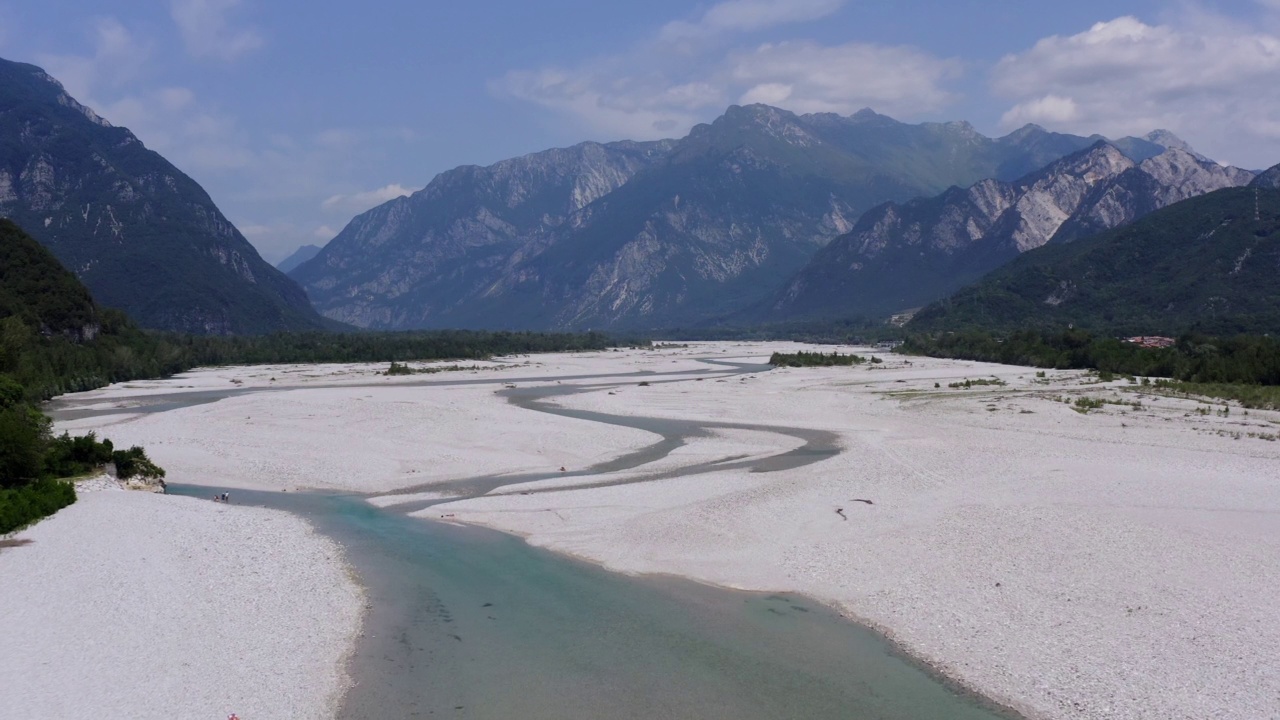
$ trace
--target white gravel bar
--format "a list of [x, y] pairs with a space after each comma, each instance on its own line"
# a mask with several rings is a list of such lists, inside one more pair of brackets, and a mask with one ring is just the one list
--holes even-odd
[[0, 651], [0, 718], [34, 719], [120, 718], [166, 720], [181, 718], [223, 720], [234, 712], [243, 720], [332, 718], [347, 681], [344, 665], [359, 626], [364, 599], [335, 544], [313, 532], [306, 522], [286, 513], [141, 492], [110, 491], [101, 483], [91, 483], [75, 504], [12, 538], [30, 543], [0, 549], [0, 599], [4, 628]]
[[[682, 467], [792, 451], [796, 437], [726, 428], [692, 440], [650, 468], [532, 482], [423, 511], [522, 534], [532, 542], [626, 572], [675, 574], [735, 588], [808, 593], [875, 627], [950, 677], [1037, 720], [1161, 718], [1280, 719], [1280, 414], [1159, 396], [1122, 380], [1104, 384], [1084, 374], [902, 357], [864, 348], [815, 348], [786, 343], [701, 343], [684, 348], [541, 356], [489, 370], [396, 378], [376, 377], [373, 365], [217, 369], [88, 396], [108, 406], [179, 388], [276, 388], [150, 416], [122, 415], [65, 422], [59, 429], [97, 430], [118, 445], [143, 444], [175, 481], [270, 489], [325, 487], [381, 493], [407, 488], [431, 498], [432, 483], [487, 473], [578, 471], [657, 441], [653, 433], [520, 409], [494, 393], [504, 383], [583, 384], [596, 389], [552, 401], [564, 406], [614, 414], [819, 429], [837, 434], [843, 453], [797, 469], [756, 474], [739, 468], [669, 478]], [[28, 533], [35, 545], [0, 551], [0, 606], [37, 614], [10, 624], [30, 650], [1, 649], [0, 680], [25, 692], [0, 687], [0, 718], [34, 707], [2, 703], [101, 701], [127, 717], [158, 717], [110, 703], [110, 688], [135, 698], [140, 687], [201, 711], [181, 717], [310, 717], [247, 708], [281, 708], [304, 694], [318, 715], [341, 683], [336, 661], [355, 621], [356, 590], [337, 579], [336, 552], [294, 520], [158, 496], [126, 501], [91, 498]], [[713, 368], [705, 358], [765, 361], [771, 352], [799, 349], [877, 354], [885, 361], [851, 368], [782, 369], [746, 377], [658, 382], [680, 371]], [[635, 479], [660, 470], [665, 479], [584, 489], [577, 485]], [[262, 587], [301, 587], [315, 588], [284, 601]], [[1111, 401], [1084, 414], [1071, 404], [1080, 396]], [[564, 377], [612, 373], [620, 385]], [[294, 562], [299, 552], [319, 553], [336, 562]], [[968, 377], [1005, 383], [950, 389]], [[422, 384], [487, 378], [496, 385]], [[156, 585], [157, 602], [127, 587]]]

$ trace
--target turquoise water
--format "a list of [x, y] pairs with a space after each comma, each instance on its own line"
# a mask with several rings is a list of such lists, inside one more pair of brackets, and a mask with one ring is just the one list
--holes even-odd
[[[341, 543], [368, 593], [369, 609], [349, 670], [355, 682], [338, 716], [343, 719], [446, 718], [557, 720], [693, 719], [990, 720], [1015, 717], [953, 688], [897, 653], [880, 636], [799, 595], [741, 593], [673, 578], [629, 577], [529, 546], [520, 539], [494, 531], [409, 517], [423, 502], [382, 510], [351, 494], [249, 492], [232, 489], [233, 502], [278, 508], [307, 517], [317, 529]], [[560, 408], [548, 400], [583, 388], [553, 385], [502, 390], [509, 400], [523, 409], [636, 428], [654, 434], [654, 443], [577, 473], [519, 474], [458, 479], [426, 488], [476, 496], [513, 482], [582, 475], [584, 486], [680, 477], [696, 483], [703, 473], [732, 468], [765, 473], [818, 462], [841, 452], [835, 436], [821, 431], [770, 426], [619, 416]], [[643, 468], [694, 438], [726, 427], [785, 434], [804, 442], [800, 448], [765, 458], [722, 458], [690, 467], [644, 474]], [[167, 411], [251, 392], [289, 392], [275, 389], [173, 392], [144, 399], [142, 408], [88, 410], [72, 395], [49, 407], [55, 419]], [[706, 359], [711, 367], [679, 374], [710, 379], [763, 371], [763, 367]], [[604, 376], [561, 376], [538, 380], [594, 380], [598, 386], [634, 384], [647, 373]], [[171, 486], [171, 491], [207, 499], [220, 488]], [[496, 379], [429, 382], [415, 384], [504, 384]], [[600, 480], [598, 472], [639, 470], [620, 480]]]
[[[992, 720], [1011, 717], [953, 689], [898, 654], [877, 635], [802, 596], [745, 593], [704, 586], [674, 578], [637, 578], [617, 574], [530, 546], [517, 538], [488, 530], [417, 519], [373, 507], [359, 497], [300, 493], [257, 493], [232, 490], [233, 501], [288, 510], [309, 518], [320, 531], [340, 541], [368, 590], [370, 607], [361, 640], [350, 667], [355, 682], [338, 717], [348, 720], [431, 717], [548, 720], [671, 718], [741, 719]], [[197, 497], [209, 497], [216, 488], [175, 488]]]

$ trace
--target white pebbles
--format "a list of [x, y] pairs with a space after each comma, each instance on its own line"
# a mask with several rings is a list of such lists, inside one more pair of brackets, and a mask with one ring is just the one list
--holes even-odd
[[81, 492], [78, 502], [15, 537], [31, 543], [0, 550], [0, 601], [5, 629], [0, 647], [0, 718], [120, 718], [141, 719], [208, 718], [220, 720], [235, 712], [243, 719], [330, 718], [346, 685], [344, 662], [358, 630], [363, 600], [334, 543], [314, 533], [305, 522], [286, 513], [138, 492]]

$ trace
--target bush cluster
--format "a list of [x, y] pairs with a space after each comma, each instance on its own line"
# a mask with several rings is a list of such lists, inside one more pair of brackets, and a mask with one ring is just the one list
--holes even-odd
[[[776, 367], [826, 367], [859, 365], [868, 362], [867, 358], [852, 354], [844, 355], [834, 352], [827, 354], [819, 352], [811, 352], [802, 351], [794, 353], [782, 353], [776, 352], [772, 354], [769, 363]], [[871, 360], [878, 363], [879, 359]]]
[[47, 516], [75, 502], [76, 496], [74, 488], [70, 482], [44, 479], [23, 486], [11, 488], [0, 488], [0, 535], [19, 529], [39, 519]]

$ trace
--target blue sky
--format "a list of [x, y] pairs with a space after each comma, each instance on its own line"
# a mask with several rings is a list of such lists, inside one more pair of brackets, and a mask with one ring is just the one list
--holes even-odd
[[1256, 168], [1280, 163], [1280, 0], [1031, 2], [1021, 0], [879, 1], [837, 0], [605, 3], [578, 0], [342, 3], [281, 0], [0, 0], [0, 57], [40, 64], [106, 119], [129, 128], [202, 184], [268, 260], [276, 261], [300, 244], [326, 242], [355, 214], [393, 196], [420, 188], [443, 170], [587, 140], [681, 136], [693, 123], [711, 120], [732, 103], [761, 101], [795, 110], [850, 113], [867, 106], [906, 121], [967, 119], [992, 136], [1029, 122], [1068, 132], [1122, 136], [1165, 126], [1220, 161]]

